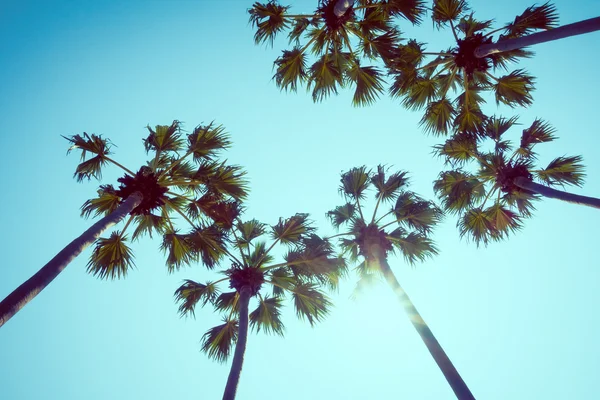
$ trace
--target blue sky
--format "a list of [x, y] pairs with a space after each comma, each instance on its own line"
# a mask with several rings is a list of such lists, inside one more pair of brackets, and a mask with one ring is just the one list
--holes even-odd
[[[8, 294], [92, 223], [79, 217], [79, 206], [96, 194], [97, 182], [79, 184], [71, 178], [79, 157], [66, 155], [67, 143], [61, 136], [87, 132], [105, 135], [115, 143], [115, 158], [133, 169], [145, 160], [142, 142], [146, 125], [167, 124], [178, 118], [189, 128], [214, 120], [225, 126], [235, 144], [223, 157], [246, 168], [252, 186], [246, 216], [272, 224], [297, 212], [309, 212], [323, 235], [333, 234], [324, 213], [342, 202], [337, 193], [340, 172], [355, 166], [384, 164], [411, 171], [412, 190], [433, 199], [432, 182], [442, 168], [442, 161], [432, 157], [431, 147], [441, 139], [423, 135], [418, 126], [420, 113], [403, 110], [398, 101], [384, 97], [368, 108], [352, 108], [350, 91], [314, 105], [309, 94], [280, 92], [272, 81], [272, 63], [286, 44], [277, 40], [273, 49], [254, 45], [246, 11], [251, 1], [57, 1], [51, 2], [11, 1], [0, 4], [0, 167], [4, 171], [1, 222], [0, 298]], [[595, 311], [600, 301], [600, 273], [596, 254], [599, 211], [550, 200], [538, 202], [536, 215], [510, 240], [483, 248], [459, 239], [454, 217], [447, 217], [434, 236], [441, 255], [411, 269], [400, 257], [389, 260], [401, 283], [478, 399], [533, 399], [598, 398], [600, 315]], [[137, 268], [121, 281], [100, 281], [85, 272], [89, 249], [43, 292], [0, 330], [0, 397], [8, 399], [123, 399], [220, 398], [230, 365], [214, 363], [199, 351], [201, 334], [220, 320], [210, 309], [198, 311], [196, 319], [180, 319], [172, 295], [183, 279], [205, 280], [208, 275], [200, 265], [168, 275], [158, 241], [147, 238], [134, 245]], [[239, 399], [452, 399], [450, 388], [388, 288], [382, 283], [354, 302], [348, 298], [354, 282], [348, 280], [333, 298], [337, 305], [328, 319], [314, 328], [296, 318], [290, 304], [283, 315], [286, 337], [251, 334], [238, 393]], [[586, 185], [573, 191], [590, 196], [600, 196], [597, 115], [597, 54], [599, 33], [536, 46], [536, 57], [520, 64], [537, 77], [534, 105], [526, 109], [497, 108], [491, 100], [483, 111], [518, 116], [525, 126], [538, 116], [554, 124], [559, 141], [539, 147], [541, 165], [560, 155], [582, 155], [587, 167]], [[531, 4], [515, 0], [494, 2], [469, 1], [477, 17], [507, 22]], [[562, 25], [600, 15], [600, 2], [556, 0]], [[436, 32], [428, 21], [416, 29], [400, 20], [400, 29], [439, 50], [449, 45], [449, 31]], [[292, 11], [313, 11], [315, 0], [294, 1]], [[121, 172], [108, 168], [101, 183], [113, 183]]]

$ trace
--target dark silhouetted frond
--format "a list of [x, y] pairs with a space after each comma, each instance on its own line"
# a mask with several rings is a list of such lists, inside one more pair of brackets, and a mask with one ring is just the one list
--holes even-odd
[[584, 170], [583, 160], [581, 156], [561, 156], [563, 157], [558, 157], [551, 161], [545, 169], [539, 170], [534, 172], [538, 179], [548, 185], [563, 185], [567, 184], [579, 186], [582, 186], [585, 177]]
[[278, 33], [289, 27], [289, 22], [286, 18], [286, 13], [290, 6], [281, 6], [275, 1], [270, 1], [266, 3], [255, 2], [252, 7], [248, 11], [252, 25], [256, 30], [254, 37], [256, 44], [264, 43], [268, 42], [272, 47], [274, 39]]
[[268, 334], [274, 333], [283, 336], [284, 332], [284, 326], [280, 318], [281, 314], [282, 299], [279, 297], [271, 297], [265, 296], [264, 298], [260, 297], [259, 300], [259, 304], [257, 308], [249, 314], [249, 320], [250, 326], [258, 332], [262, 329]]
[[400, 190], [408, 184], [408, 172], [404, 171], [398, 171], [391, 174], [386, 180], [386, 170], [384, 166], [380, 165], [377, 168], [377, 172], [372, 174], [371, 178], [371, 182], [376, 189], [376, 196], [384, 201], [390, 201], [397, 197]]
[[528, 106], [532, 104], [533, 98], [530, 92], [534, 91], [534, 79], [532, 76], [528, 75], [522, 70], [515, 70], [509, 74], [499, 78], [493, 86], [495, 91], [496, 99], [497, 104], [503, 103], [512, 107], [518, 106]]
[[456, 213], [472, 206], [478, 200], [482, 198], [485, 194], [484, 182], [480, 181], [477, 177], [462, 171], [458, 170], [456, 171], [448, 171], [442, 172], [434, 183], [434, 190], [442, 202], [443, 208], [453, 213]]
[[81, 206], [81, 216], [88, 218], [93, 212], [95, 217], [102, 215], [106, 216], [114, 211], [119, 206], [121, 199], [117, 194], [113, 186], [111, 185], [101, 185], [98, 191], [98, 197], [93, 199], [88, 200]]
[[306, 56], [299, 47], [297, 47], [291, 50], [283, 50], [283, 54], [274, 61], [274, 67], [276, 68], [276, 72], [273, 77], [278, 87], [283, 90], [297, 91], [298, 84], [302, 85], [307, 81], [308, 77], [306, 62]]
[[342, 225], [349, 222], [355, 218], [356, 214], [356, 206], [350, 203], [347, 203], [342, 206], [337, 206], [334, 210], [327, 212], [327, 216], [330, 220], [333, 226], [337, 229]]
[[427, 106], [425, 113], [420, 122], [426, 133], [430, 133], [436, 135], [447, 135], [451, 129], [453, 116], [455, 115], [455, 111], [451, 102], [445, 98], [439, 100], [430, 102]]
[[501, 35], [499, 39], [500, 40], [524, 36], [532, 33], [537, 30], [547, 30], [558, 26], [558, 13], [555, 6], [548, 2], [540, 6], [530, 6], [510, 24], [506, 26], [505, 34]]
[[130, 268], [135, 267], [133, 254], [130, 248], [126, 245], [127, 237], [121, 235], [120, 231], [113, 231], [109, 238], [99, 238], [96, 244], [87, 266], [87, 272], [102, 279], [112, 279], [125, 277]]
[[432, 10], [432, 19], [435, 24], [439, 27], [451, 21], [457, 21], [463, 14], [465, 12], [469, 10], [466, 0], [434, 0]]
[[297, 316], [303, 319], [307, 319], [312, 326], [321, 320], [327, 315], [332, 304], [328, 298], [319, 290], [317, 285], [309, 283], [305, 284], [296, 284], [292, 289], [292, 295]]
[[420, 261], [424, 261], [428, 258], [438, 254], [438, 250], [431, 239], [421, 233], [413, 232], [406, 234], [404, 230], [400, 228], [393, 231], [385, 237], [392, 243], [394, 249], [398, 249], [404, 257], [406, 261], [412, 265]]
[[347, 197], [353, 200], [362, 199], [365, 197], [364, 193], [369, 185], [370, 179], [370, 171], [367, 171], [366, 166], [362, 166], [360, 167], [355, 167], [346, 172], [341, 175], [341, 180], [340, 193], [343, 193]]
[[225, 320], [224, 324], [216, 326], [208, 330], [202, 337], [202, 351], [206, 353], [210, 358], [222, 363], [228, 359], [234, 344], [237, 340], [238, 332], [238, 320]]
[[308, 218], [308, 214], [299, 213], [289, 218], [285, 219], [280, 218], [279, 222], [276, 225], [272, 226], [272, 238], [278, 240], [285, 244], [297, 243], [301, 240], [302, 236], [307, 235], [314, 232], [315, 228], [311, 226], [311, 222]]
[[355, 83], [356, 87], [352, 102], [354, 106], [364, 106], [372, 104], [384, 90], [384, 81], [379, 70], [375, 67], [368, 66], [360, 67], [358, 60], [347, 70], [347, 75], [350, 80]]
[[182, 285], [174, 292], [175, 300], [179, 305], [179, 312], [181, 316], [191, 315], [195, 317], [195, 307], [199, 302], [203, 308], [206, 304], [214, 302], [218, 295], [218, 290], [213, 283], [207, 282], [207, 284], [203, 284], [187, 279], [186, 279]]
[[170, 151], [177, 152], [183, 149], [184, 141], [181, 137], [180, 121], [175, 120], [171, 125], [156, 125], [154, 130], [149, 126], [147, 126], [149, 133], [148, 137], [143, 141], [147, 152], [151, 151], [164, 152]]
[[192, 153], [194, 161], [199, 163], [203, 161], [210, 160], [220, 151], [228, 148], [232, 145], [228, 134], [222, 125], [215, 126], [213, 121], [209, 125], [198, 125], [187, 137], [188, 152]]

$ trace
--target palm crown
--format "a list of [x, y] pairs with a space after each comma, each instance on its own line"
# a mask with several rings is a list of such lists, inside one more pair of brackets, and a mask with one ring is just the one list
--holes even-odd
[[[117, 180], [121, 185], [117, 188], [110, 184], [100, 185], [97, 197], [83, 203], [81, 214], [85, 217], [111, 214], [132, 193], [142, 194], [142, 201], [130, 214], [122, 229], [112, 232], [109, 237], [98, 239], [88, 264], [88, 271], [102, 278], [118, 278], [125, 275], [134, 264], [134, 258], [126, 231], [132, 230], [131, 241], [155, 233], [163, 236], [162, 248], [167, 255], [167, 265], [170, 271], [201, 259], [208, 265], [213, 265], [222, 256], [223, 230], [228, 228], [226, 219], [236, 201], [245, 198], [247, 191], [244, 173], [239, 167], [227, 165], [214, 159], [220, 151], [230, 146], [229, 138], [223, 127], [212, 124], [198, 126], [192, 132], [185, 135], [178, 120], [169, 125], [158, 125], [153, 129], [148, 127], [149, 134], [144, 140], [145, 149], [153, 157], [135, 173], [111, 158], [111, 142], [99, 135], [86, 133], [65, 138], [72, 144], [70, 150], [81, 149], [81, 162], [74, 173], [78, 181], [94, 178], [101, 179], [102, 168], [111, 163], [124, 170], [125, 175]], [[181, 217], [189, 223], [191, 231], [183, 233], [175, 226], [173, 215]], [[208, 244], [203, 252], [193, 251], [196, 242]]]
[[[306, 214], [296, 214], [270, 227], [256, 220], [242, 221], [238, 218], [228, 236], [227, 259], [218, 265], [226, 264], [219, 272], [224, 278], [202, 284], [189, 279], [174, 292], [182, 315], [193, 315], [198, 304], [205, 307], [208, 303], [224, 315], [224, 323], [207, 330], [202, 339], [202, 349], [209, 357], [222, 362], [229, 357], [232, 347], [237, 340], [240, 308], [240, 292], [245, 288], [250, 291], [250, 296], [256, 299], [257, 308], [249, 314], [250, 325], [256, 330], [283, 335], [284, 325], [280, 317], [286, 295], [290, 295], [298, 317], [306, 319], [312, 326], [328, 314], [331, 303], [323, 291], [323, 287], [336, 288], [340, 277], [346, 272], [343, 258], [336, 257], [328, 241], [317, 236]], [[281, 262], [275, 263], [272, 251], [278, 243], [285, 244], [289, 248]], [[230, 292], [221, 292], [219, 284], [229, 281]], [[270, 245], [260, 240], [269, 230], [272, 241]]]
[[[340, 192], [347, 202], [326, 214], [336, 229], [347, 225], [348, 230], [331, 237], [340, 236], [339, 244], [344, 254], [348, 256], [350, 261], [359, 264], [355, 269], [359, 276], [357, 291], [376, 277], [383, 267], [381, 263], [386, 259], [389, 252], [399, 251], [411, 265], [437, 254], [437, 250], [429, 234], [442, 217], [442, 212], [435, 204], [420, 197], [413, 192], [407, 190], [408, 184], [408, 172], [398, 171], [386, 176], [386, 168], [380, 165], [375, 172], [368, 170], [365, 166], [353, 168], [341, 175]], [[365, 216], [362, 203], [369, 189], [374, 189], [376, 202], [372, 216]], [[385, 212], [380, 217], [377, 214], [382, 205], [386, 206]], [[393, 229], [385, 229], [393, 226]]]
[[[492, 31], [492, 20], [483, 21], [475, 20], [473, 13], [467, 14], [469, 9], [466, 0], [433, 0], [432, 20], [438, 28], [449, 26], [456, 43], [454, 47], [438, 53], [425, 52], [423, 43], [412, 40], [398, 48], [397, 55], [387, 67], [393, 78], [390, 95], [403, 98], [403, 105], [410, 109], [426, 109], [421, 121], [426, 131], [437, 135], [446, 134], [454, 130], [474, 132], [485, 119], [480, 107], [485, 101], [483, 92], [492, 92], [497, 102], [512, 106], [529, 106], [533, 101], [531, 93], [534, 89], [534, 78], [521, 68], [502, 76], [495, 76], [496, 71], [507, 71], [510, 63], [534, 54], [529, 51], [519, 49], [477, 58], [474, 53], [478, 46], [492, 42], [494, 34], [500, 32], [499, 39], [520, 37], [537, 30], [547, 30], [557, 25], [558, 18], [555, 7], [550, 4], [529, 7], [511, 23]], [[459, 95], [452, 99], [452, 93]]]
[[[278, 87], [282, 89], [296, 91], [298, 86], [306, 84], [315, 102], [338, 92], [338, 88], [343, 88], [351, 85], [355, 87], [353, 105], [364, 105], [372, 102], [384, 91], [384, 81], [381, 70], [373, 66], [361, 65], [362, 61], [369, 62], [378, 58], [388, 63], [400, 41], [399, 33], [393, 25], [394, 18], [402, 17], [415, 24], [420, 22], [425, 9], [423, 0], [403, 0], [358, 0], [355, 7], [353, 0], [339, 11], [339, 0], [320, 0], [318, 9], [312, 14], [295, 15], [288, 13], [290, 6], [283, 6], [273, 0], [266, 3], [255, 2], [249, 11], [251, 24], [256, 28], [255, 39], [256, 43], [268, 42], [272, 45], [277, 34], [289, 29], [289, 43], [295, 46], [290, 50], [284, 50], [281, 56], [274, 61], [276, 71], [274, 78]], [[309, 49], [316, 59], [309, 68], [308, 53]], [[306, 44], [301, 44], [301, 39], [306, 39]]]
[[[534, 209], [533, 202], [540, 198], [537, 194], [519, 186], [519, 178], [528, 181], [535, 179], [548, 186], [565, 185], [581, 186], [584, 176], [581, 156], [561, 156], [554, 159], [544, 168], [535, 168], [536, 154], [533, 148], [539, 143], [549, 142], [556, 139], [554, 127], [537, 118], [528, 128], [524, 129], [518, 146], [513, 146], [504, 134], [517, 123], [517, 118], [490, 117], [485, 121], [479, 134], [473, 135], [467, 133], [457, 134], [443, 144], [435, 147], [435, 150], [453, 169], [441, 172], [434, 184], [434, 188], [446, 210], [459, 216], [458, 226], [461, 235], [474, 240], [477, 244], [500, 240], [521, 227], [523, 218], [530, 217]], [[473, 163], [475, 168], [467, 169]]]

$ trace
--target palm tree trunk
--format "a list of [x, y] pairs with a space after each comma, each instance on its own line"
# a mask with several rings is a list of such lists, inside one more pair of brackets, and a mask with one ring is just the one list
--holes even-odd
[[513, 50], [545, 42], [583, 34], [595, 31], [600, 30], [600, 16], [586, 20], [570, 24], [518, 38], [503, 40], [499, 42], [480, 46], [476, 48], [475, 55], [478, 59], [491, 54]]
[[237, 388], [239, 381], [243, 365], [244, 357], [247, 341], [247, 337], [249, 321], [249, 302], [251, 295], [251, 290], [249, 286], [245, 286], [240, 289], [239, 306], [240, 315], [239, 319], [238, 334], [233, 360], [223, 396], [223, 400], [234, 400], [236, 395]]
[[571, 193], [551, 188], [531, 181], [522, 177], [516, 177], [513, 182], [515, 185], [521, 188], [541, 195], [546, 197], [558, 199], [564, 201], [581, 205], [584, 205], [596, 208], [600, 208], [600, 199], [596, 198], [573, 194]]
[[334, 13], [338, 18], [343, 16], [347, 11], [348, 9], [354, 5], [354, 0], [337, 0], [337, 1], [334, 7]]
[[69, 263], [79, 255], [82, 251], [95, 242], [104, 231], [113, 225], [119, 222], [136, 207], [141, 203], [142, 199], [141, 193], [137, 192], [131, 195], [110, 214], [106, 216], [94, 224], [82, 234], [70, 243], [36, 273], [0, 302], [0, 327], [4, 325], [9, 319], [19, 311], [35, 297], [63, 271]]
[[388, 283], [397, 295], [411, 322], [419, 334], [446, 379], [459, 400], [473, 400], [475, 399], [471, 392], [435, 337], [420, 315], [408, 296], [399, 283], [391, 270], [387, 261], [384, 257], [380, 262], [381, 269]]

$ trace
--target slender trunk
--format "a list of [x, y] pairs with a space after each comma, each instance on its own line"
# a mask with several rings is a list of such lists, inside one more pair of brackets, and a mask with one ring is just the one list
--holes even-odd
[[478, 59], [491, 54], [513, 50], [541, 43], [560, 39], [572, 36], [579, 35], [595, 31], [600, 30], [600, 17], [596, 17], [590, 19], [562, 26], [548, 30], [517, 38], [509, 39], [498, 42], [480, 46], [476, 48], [475, 55]]
[[600, 208], [600, 199], [586, 196], [578, 195], [548, 187], [531, 181], [522, 177], [518, 177], [512, 182], [517, 186], [523, 189], [531, 191], [546, 197], [553, 198], [572, 203], [589, 206], [589, 207]]
[[354, 5], [354, 0], [337, 0], [337, 1], [334, 7], [334, 14], [339, 18], [343, 16], [347, 11], [348, 9]]
[[239, 309], [240, 315], [239, 320], [237, 341], [230, 371], [223, 396], [223, 400], [234, 400], [236, 395], [237, 388], [239, 381], [243, 365], [245, 350], [246, 349], [249, 320], [248, 314], [249, 302], [251, 295], [251, 290], [249, 286], [245, 286], [240, 289], [239, 304]]
[[127, 198], [117, 209], [94, 224], [82, 234], [71, 242], [44, 266], [30, 278], [26, 281], [0, 302], [0, 327], [4, 325], [7, 321], [27, 304], [36, 296], [62, 272], [69, 263], [79, 255], [82, 251], [95, 242], [104, 231], [113, 225], [119, 222], [136, 207], [139, 205], [142, 200], [141, 194], [136, 192]]
[[390, 268], [387, 260], [384, 258], [380, 261], [381, 269], [388, 283], [397, 295], [411, 322], [419, 334], [446, 379], [459, 400], [474, 400], [474, 397], [460, 375], [427, 325], [422, 318], [406, 293], [400, 285]]

